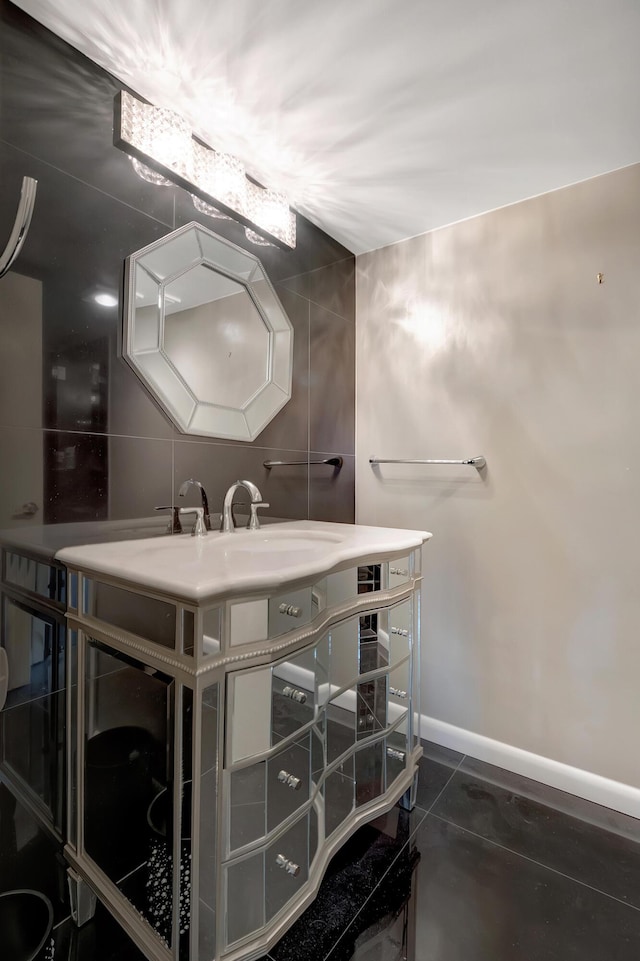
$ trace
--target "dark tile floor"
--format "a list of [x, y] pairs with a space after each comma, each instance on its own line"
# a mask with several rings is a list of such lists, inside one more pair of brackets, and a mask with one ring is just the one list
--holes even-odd
[[[421, 764], [417, 806], [411, 814], [396, 809], [361, 829], [334, 858], [315, 901], [263, 961], [557, 961], [638, 961], [640, 957], [640, 822], [432, 744], [427, 744]], [[141, 956], [102, 908], [93, 921], [78, 932], [67, 920], [55, 928], [56, 956], [69, 961], [140, 961]], [[0, 891], [7, 890], [17, 862], [0, 858]], [[38, 885], [24, 871], [19, 874], [20, 884]]]

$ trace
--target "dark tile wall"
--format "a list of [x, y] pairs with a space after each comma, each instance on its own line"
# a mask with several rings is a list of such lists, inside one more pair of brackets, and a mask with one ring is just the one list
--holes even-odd
[[[30, 232], [18, 261], [0, 285], [0, 528], [24, 524], [132, 518], [151, 515], [155, 505], [172, 503], [182, 479], [195, 475], [207, 488], [212, 512], [220, 509], [223, 493], [238, 476], [256, 481], [278, 517], [354, 521], [354, 380], [355, 260], [351, 253], [299, 215], [297, 247], [293, 252], [251, 246], [239, 225], [199, 215], [187, 194], [177, 188], [154, 187], [138, 178], [125, 155], [112, 145], [113, 99], [121, 84], [5, 0], [0, 0], [0, 245], [11, 231], [23, 174], [38, 179], [38, 194]], [[289, 402], [252, 444], [185, 436], [172, 425], [118, 354], [124, 260], [130, 253], [194, 219], [260, 257], [294, 326], [293, 396]], [[306, 464], [329, 454], [343, 455], [343, 470]], [[116, 294], [121, 302], [117, 308], [100, 307], [92, 298], [99, 291]], [[265, 460], [303, 460], [303, 466], [267, 470]], [[16, 517], [27, 500], [38, 503], [38, 513], [32, 520]]]

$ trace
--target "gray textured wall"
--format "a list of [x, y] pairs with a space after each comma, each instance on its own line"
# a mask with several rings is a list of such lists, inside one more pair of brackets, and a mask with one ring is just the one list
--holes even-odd
[[[357, 262], [357, 522], [429, 529], [435, 534], [426, 551], [422, 713], [468, 730], [634, 786], [640, 786], [640, 757], [638, 750], [640, 664], [638, 575], [640, 548], [640, 164], [361, 256]], [[383, 467], [373, 472], [366, 460], [371, 455], [413, 458], [487, 456], [488, 467], [483, 476], [470, 467]]]

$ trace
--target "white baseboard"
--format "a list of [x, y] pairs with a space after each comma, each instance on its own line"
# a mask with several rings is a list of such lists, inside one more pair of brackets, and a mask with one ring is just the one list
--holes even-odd
[[492, 739], [421, 714], [420, 731], [422, 738], [547, 785], [631, 816], [640, 819], [640, 789], [521, 749]]

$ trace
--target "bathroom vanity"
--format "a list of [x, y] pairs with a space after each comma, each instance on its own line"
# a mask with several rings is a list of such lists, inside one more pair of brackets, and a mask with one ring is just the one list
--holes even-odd
[[197, 537], [185, 535], [67, 548], [56, 555], [69, 577], [68, 634], [69, 786], [66, 858], [79, 893], [86, 887], [97, 894], [150, 960], [259, 958], [278, 940], [314, 896], [330, 858], [359, 825], [401, 800], [410, 807], [420, 749], [416, 717], [418, 713], [421, 549], [429, 533], [300, 521]]

